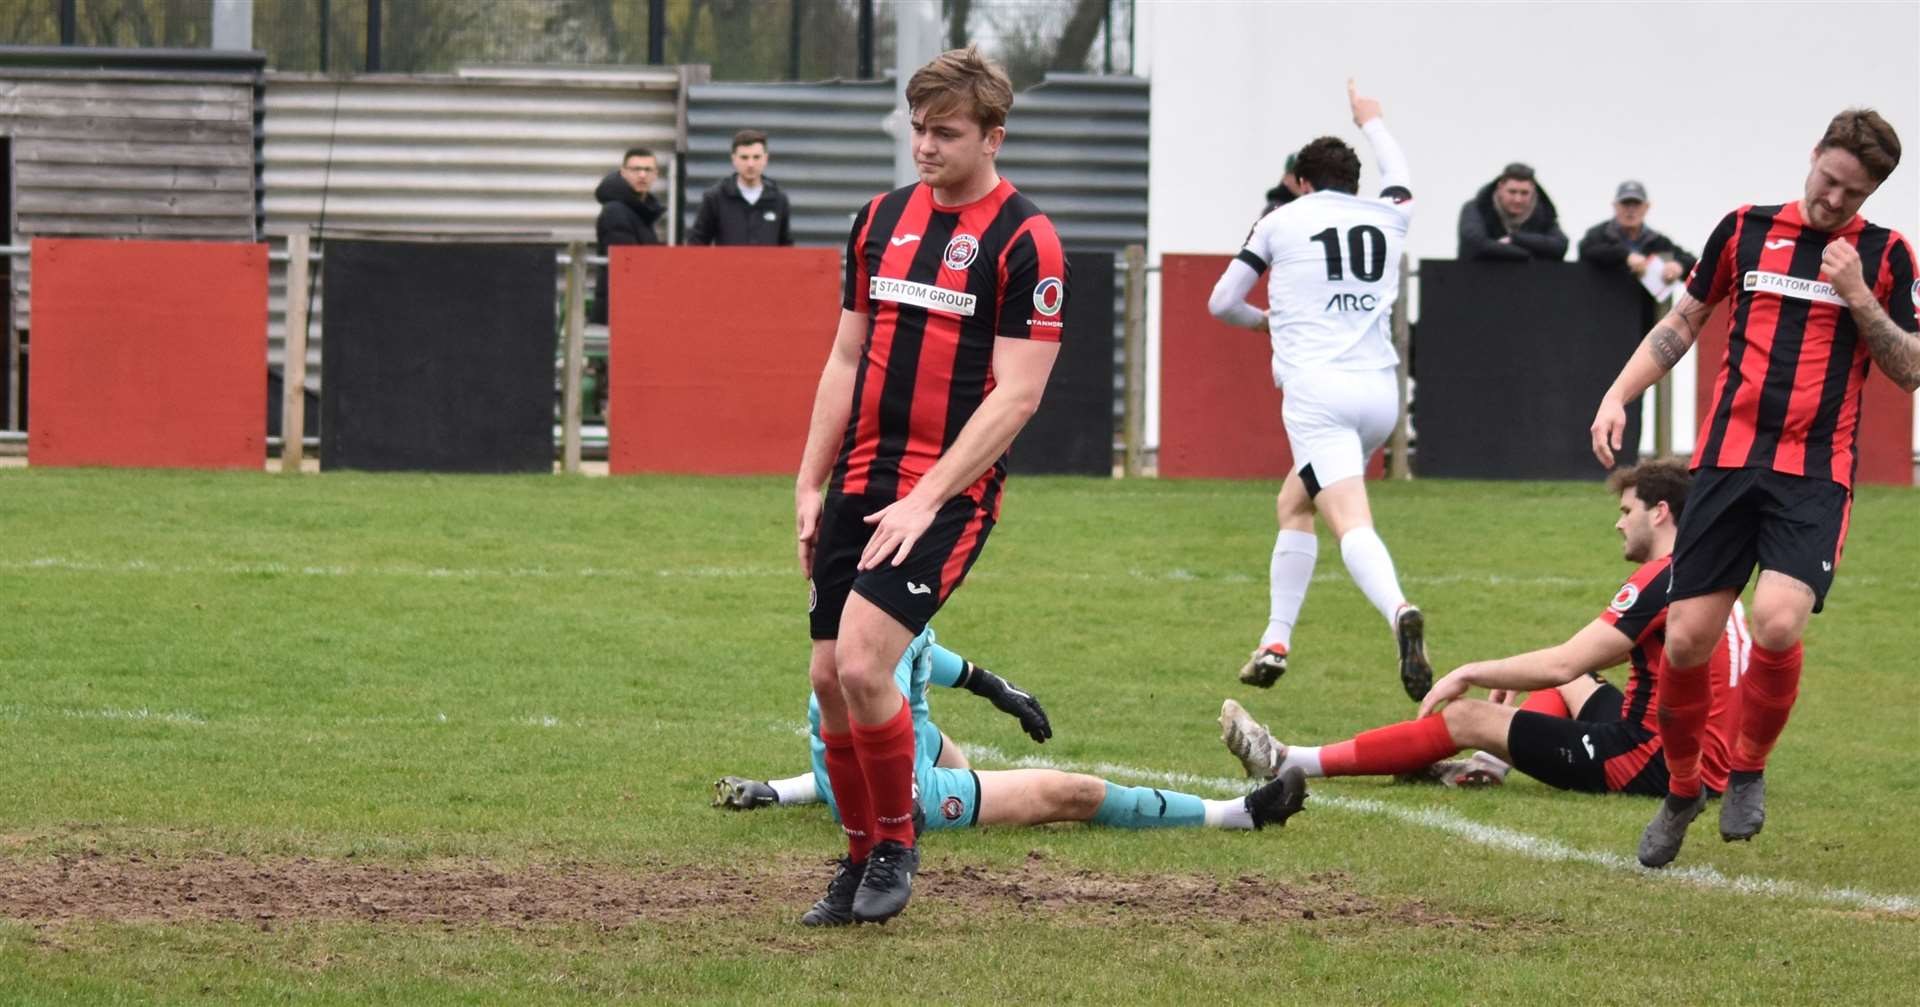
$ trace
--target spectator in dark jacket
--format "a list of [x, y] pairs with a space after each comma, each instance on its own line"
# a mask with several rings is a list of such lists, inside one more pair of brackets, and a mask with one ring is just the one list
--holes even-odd
[[[665, 208], [650, 190], [658, 176], [657, 158], [649, 149], [636, 147], [625, 151], [620, 168], [604, 177], [596, 187], [595, 196], [602, 206], [596, 222], [596, 252], [606, 256], [609, 247], [617, 245], [649, 245], [662, 243], [655, 227]], [[603, 266], [597, 270], [594, 302], [588, 316], [591, 322], [606, 324], [608, 320], [609, 298], [608, 269]]]
[[1301, 195], [1299, 182], [1293, 172], [1297, 154], [1288, 154], [1284, 163], [1283, 174], [1277, 185], [1265, 192], [1266, 204], [1256, 221], [1274, 210], [1291, 202]]
[[1645, 188], [1641, 182], [1630, 180], [1619, 184], [1613, 204], [1614, 217], [1587, 230], [1577, 248], [1580, 261], [1604, 268], [1625, 268], [1636, 277], [1643, 275], [1651, 258], [1661, 259], [1661, 282], [1671, 284], [1690, 273], [1697, 261], [1696, 257], [1678, 246], [1665, 235], [1645, 225], [1645, 219], [1650, 207]]
[[764, 173], [768, 156], [767, 134], [758, 130], [741, 130], [733, 136], [731, 160], [736, 173], [706, 190], [693, 225], [689, 228], [686, 240], [691, 245], [792, 245], [788, 197]]
[[1509, 164], [1502, 173], [1462, 207], [1458, 229], [1458, 255], [1460, 259], [1525, 261], [1530, 259], [1563, 260], [1569, 241], [1557, 224], [1557, 212], [1548, 196], [1537, 184], [1532, 167], [1518, 162]]

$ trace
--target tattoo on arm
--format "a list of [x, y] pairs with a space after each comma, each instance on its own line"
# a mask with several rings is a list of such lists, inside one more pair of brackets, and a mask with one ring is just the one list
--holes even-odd
[[1683, 290], [1679, 295], [1669, 317], [1685, 330], [1689, 343], [1698, 337], [1701, 328], [1711, 313], [1711, 306], [1696, 299]]
[[1645, 341], [1654, 359], [1663, 370], [1670, 370], [1683, 358], [1691, 344], [1691, 340], [1686, 339], [1667, 322], [1663, 321], [1656, 325]]
[[1867, 345], [1873, 359], [1897, 385], [1910, 392], [1920, 388], [1920, 336], [1904, 331], [1875, 303], [1870, 302], [1864, 310], [1856, 309], [1854, 315], [1862, 339]]
[[1685, 355], [1697, 339], [1699, 329], [1710, 309], [1683, 291], [1671, 312], [1655, 326], [1645, 339], [1645, 344], [1651, 356], [1663, 371], [1671, 370]]

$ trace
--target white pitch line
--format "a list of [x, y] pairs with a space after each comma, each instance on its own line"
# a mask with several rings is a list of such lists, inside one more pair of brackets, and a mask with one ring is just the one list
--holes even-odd
[[[138, 559], [112, 562], [60, 557], [42, 557], [24, 560], [0, 560], [0, 571], [118, 574], [248, 576], [270, 575], [329, 578], [376, 577], [439, 579], [573, 579], [594, 580], [717, 579], [798, 580], [794, 569], [785, 565], [713, 566], [643, 568], [554, 567], [455, 568], [395, 565], [307, 565], [280, 563], [162, 564]], [[1536, 575], [1402, 574], [1401, 583], [1425, 586], [1466, 585], [1495, 588], [1618, 587], [1619, 578]], [[1124, 575], [1127, 579], [1152, 583], [1252, 584], [1258, 578], [1248, 573], [1198, 573], [1181, 567], [1163, 571], [1132, 569]], [[1020, 573], [1016, 579], [1035, 581], [1067, 580], [1083, 582], [1110, 581], [1112, 576], [1092, 573]], [[1313, 583], [1346, 583], [1351, 579], [1341, 572], [1323, 572], [1313, 577]], [[1877, 577], [1848, 578], [1847, 584], [1869, 588], [1880, 583]], [[1005, 576], [990, 570], [975, 574], [975, 579], [998, 580]]]
[[[1920, 897], [1878, 894], [1854, 888], [1830, 888], [1793, 881], [1741, 875], [1731, 877], [1709, 866], [1692, 866], [1654, 870], [1641, 867], [1635, 859], [1617, 854], [1585, 850], [1521, 831], [1477, 822], [1451, 811], [1434, 808], [1415, 808], [1370, 798], [1352, 798], [1320, 792], [1313, 795], [1314, 806], [1393, 818], [1413, 825], [1438, 830], [1482, 846], [1550, 862], [1583, 863], [1652, 880], [1679, 882], [1707, 889], [1829, 903], [1893, 913], [1920, 912]], [[1031, 755], [1012, 758], [992, 746], [967, 745], [968, 755], [1017, 768], [1046, 768], [1163, 785], [1190, 791], [1205, 790], [1225, 797], [1245, 793], [1250, 785], [1244, 778], [1212, 777], [1176, 771], [1159, 771], [1110, 762], [1083, 764]]]

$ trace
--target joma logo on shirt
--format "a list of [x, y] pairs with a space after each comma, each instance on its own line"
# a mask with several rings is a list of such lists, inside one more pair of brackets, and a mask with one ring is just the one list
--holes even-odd
[[1378, 306], [1378, 299], [1375, 295], [1367, 294], [1335, 293], [1329, 300], [1322, 311], [1372, 311]]

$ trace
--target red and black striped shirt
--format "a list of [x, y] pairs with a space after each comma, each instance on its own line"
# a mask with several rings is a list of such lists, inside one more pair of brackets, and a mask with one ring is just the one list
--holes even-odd
[[[857, 214], [848, 241], [843, 308], [871, 316], [849, 417], [828, 492], [898, 500], [939, 460], [993, 387], [992, 356], [996, 337], [1060, 341], [1064, 328], [1069, 276], [1060, 242], [1050, 219], [1003, 178], [989, 194], [964, 206], [940, 206], [927, 185], [919, 183], [876, 197]], [[963, 493], [996, 515], [1008, 459], [1005, 453]]]
[[[1630, 677], [1622, 696], [1621, 720], [1643, 727], [1650, 736], [1629, 752], [1610, 758], [1603, 768], [1611, 790], [1623, 790], [1662, 749], [1657, 712], [1657, 673], [1662, 668], [1671, 576], [1671, 555], [1645, 562], [1619, 590], [1600, 619], [1634, 641], [1629, 654]], [[1745, 668], [1748, 640], [1743, 611], [1736, 601], [1725, 630], [1709, 657], [1710, 702], [1701, 760], [1702, 782], [1716, 791], [1725, 791], [1729, 752], [1739, 721], [1738, 684]]]
[[1655, 705], [1654, 675], [1664, 655], [1664, 639], [1671, 574], [1671, 557], [1667, 556], [1644, 563], [1618, 591], [1601, 619], [1633, 641], [1629, 656], [1631, 672], [1624, 694], [1621, 719], [1658, 731]]
[[1688, 284], [1689, 295], [1707, 305], [1732, 296], [1727, 350], [1712, 395], [1712, 409], [1698, 436], [1692, 467], [1767, 468], [1784, 474], [1832, 480], [1850, 488], [1857, 463], [1856, 443], [1863, 390], [1871, 359], [1850, 312], [1832, 286], [1821, 278], [1822, 255], [1828, 242], [1844, 238], [1857, 248], [1865, 281], [1897, 326], [1914, 331], [1916, 284], [1914, 251], [1901, 235], [1857, 216], [1838, 232], [1817, 231], [1806, 224], [1796, 203], [1768, 206], [1745, 206], [1727, 215], [1715, 229]]

